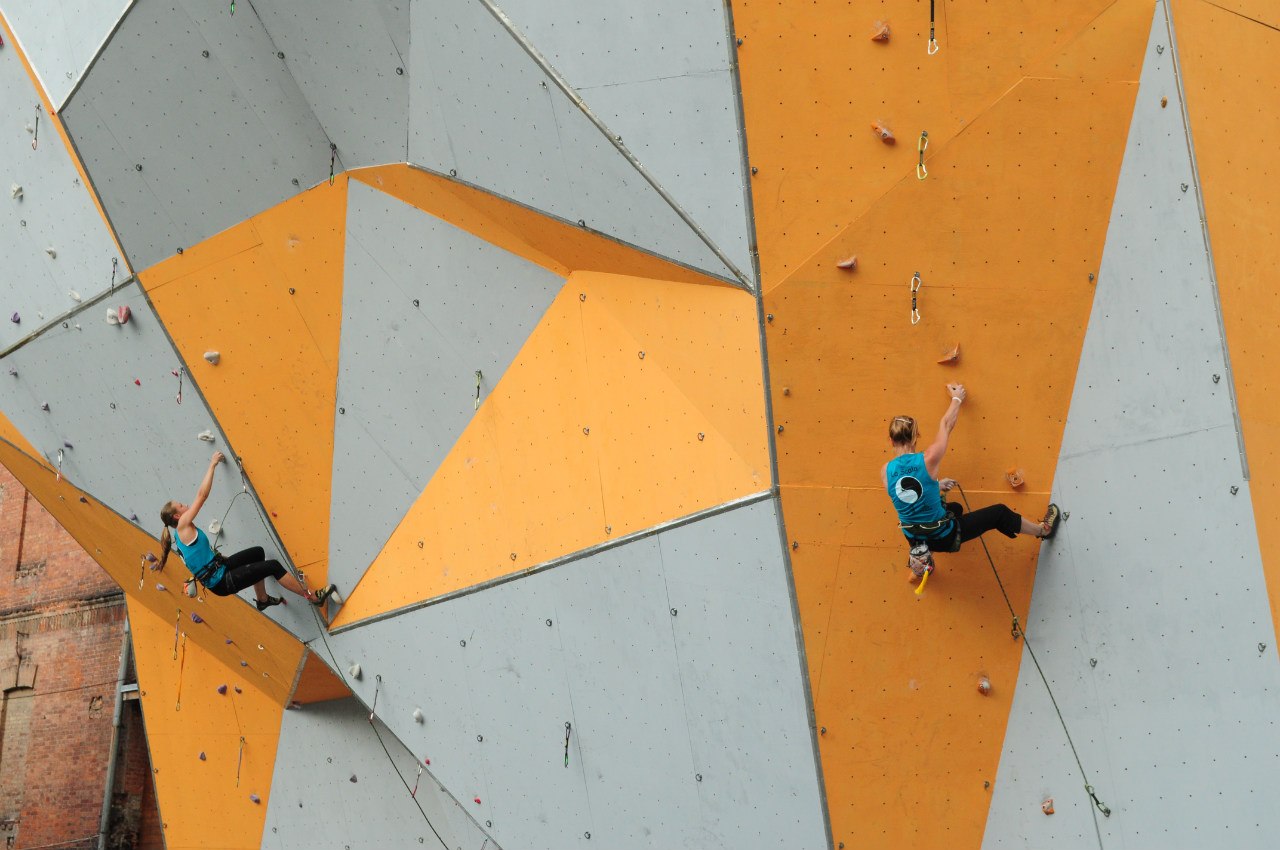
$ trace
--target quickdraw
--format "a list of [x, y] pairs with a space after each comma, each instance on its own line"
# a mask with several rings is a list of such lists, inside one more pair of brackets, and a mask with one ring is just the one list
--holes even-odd
[[915, 272], [912, 277], [910, 284], [911, 294], [911, 323], [913, 326], [919, 323], [921, 316], [918, 307], [918, 294], [922, 285], [921, 277], [919, 272]]
[[924, 160], [925, 153], [929, 143], [927, 131], [922, 130], [918, 142], [918, 162], [916, 172], [918, 180], [922, 181], [926, 179], [928, 172]]

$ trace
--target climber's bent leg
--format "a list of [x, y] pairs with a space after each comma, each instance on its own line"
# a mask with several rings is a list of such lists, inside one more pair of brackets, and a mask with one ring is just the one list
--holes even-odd
[[[251, 586], [255, 587], [255, 593], [261, 592], [265, 597], [265, 589], [258, 587], [269, 577], [279, 580], [287, 575], [285, 568], [276, 560], [260, 560], [260, 561], [234, 566], [229, 565], [222, 581], [216, 588], [210, 588], [216, 595], [230, 595]], [[259, 547], [257, 553], [263, 552]]]
[[997, 530], [1011, 539], [1020, 533], [1038, 536], [1042, 533], [1042, 527], [1035, 523], [1030, 523], [1002, 503], [981, 508], [957, 517], [960, 525], [962, 541], [969, 541], [991, 530]]

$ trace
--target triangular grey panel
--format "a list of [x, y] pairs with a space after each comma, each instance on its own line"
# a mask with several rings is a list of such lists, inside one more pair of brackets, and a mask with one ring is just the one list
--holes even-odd
[[0, 11], [16, 36], [55, 109], [61, 106], [99, 49], [130, 4], [130, 0], [0, 0]]
[[238, 14], [230, 16], [227, 3], [190, 0], [138, 0], [61, 114], [134, 268], [139, 270], [226, 229], [329, 177], [331, 157], [328, 139], [251, 6], [244, 2]]
[[498, 382], [564, 283], [560, 277], [364, 184], [352, 180], [349, 189], [346, 259], [338, 383], [330, 540], [330, 579], [349, 593], [475, 414], [479, 370], [481, 402]]
[[[1095, 810], [1055, 709], [1031, 659], [1024, 652], [983, 844], [984, 848], [1174, 847], [1271, 847], [1280, 831], [1280, 809], [1258, 803], [1257, 790], [1274, 784], [1280, 759], [1280, 734], [1273, 717], [1280, 672], [1249, 487], [1243, 479], [1236, 421], [1184, 123], [1174, 103], [1178, 90], [1164, 4], [1157, 4], [1055, 481], [1055, 500], [1071, 513], [1055, 541], [1042, 548], [1027, 630], [1090, 782], [1113, 816]], [[1045, 795], [1054, 797], [1055, 816], [1046, 818], [1039, 807]]]
[[718, 2], [691, 3], [686, 0], [654, 0], [641, 4], [611, 0], [499, 0], [500, 7], [611, 130], [621, 136], [640, 161], [745, 274], [752, 270], [750, 226], [745, 201], [743, 147], [731, 48], [724, 5]]
[[3, 282], [0, 286], [0, 351], [37, 330], [45, 322], [77, 306], [73, 292], [84, 299], [102, 292], [130, 276], [112, 241], [110, 231], [96, 209], [91, 192], [83, 185], [73, 160], [49, 116], [36, 108], [41, 99], [14, 49], [0, 48], [0, 113], [8, 117], [0, 125], [0, 163], [4, 163], [0, 200], [0, 255], [3, 259]]
[[500, 849], [462, 805], [436, 782], [429, 771], [419, 775], [420, 757], [407, 751], [380, 720], [370, 724], [368, 710], [352, 698], [307, 705], [284, 714], [276, 757], [262, 846], [274, 850], [312, 850], [322, 834], [324, 846], [363, 848], [461, 848], [465, 850]]
[[582, 222], [586, 227], [721, 278], [734, 279], [733, 273], [614, 145], [558, 87], [480, 1], [420, 0], [411, 6], [411, 107], [409, 150], [411, 161], [570, 222]]
[[409, 100], [408, 36], [409, 30], [409, 0], [260, 0], [252, 2], [284, 61], [329, 138], [336, 144], [343, 164], [350, 168], [406, 161]]
[[[107, 299], [90, 306], [0, 360], [0, 409], [43, 456], [60, 469], [64, 477], [126, 518], [136, 516], [138, 525], [157, 538], [162, 531], [159, 510], [170, 499], [191, 502], [215, 449], [233, 455], [211, 411], [202, 403], [187, 377], [180, 405], [177, 401], [179, 357], [137, 284], [132, 282]], [[251, 493], [246, 492], [238, 469], [230, 462], [217, 469], [212, 492], [197, 522], [215, 537], [210, 524], [217, 521], [223, 530], [215, 541], [225, 554], [261, 545], [269, 558], [282, 559], [267, 528], [265, 515]], [[296, 596], [296, 604], [271, 608], [272, 617], [304, 640], [317, 633], [316, 617]], [[107, 315], [122, 306], [129, 306], [132, 315], [124, 326], [107, 322]], [[186, 574], [176, 554], [168, 568], [173, 582]], [[202, 432], [209, 432], [214, 442], [198, 439]]]
[[429, 755], [438, 780], [455, 794], [479, 797], [493, 817], [493, 835], [506, 846], [526, 848], [825, 847], [824, 814], [786, 568], [774, 500], [767, 497], [514, 580], [342, 632], [328, 639], [340, 665], [361, 664], [364, 678], [349, 683], [366, 704], [378, 689], [378, 716], [414, 751]]

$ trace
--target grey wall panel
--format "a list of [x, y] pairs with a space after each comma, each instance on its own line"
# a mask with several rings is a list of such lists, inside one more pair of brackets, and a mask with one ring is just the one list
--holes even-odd
[[[984, 847], [1072, 848], [1098, 845], [1095, 822], [1103, 845], [1135, 848], [1270, 847], [1280, 831], [1280, 811], [1257, 803], [1259, 790], [1280, 781], [1280, 733], [1273, 720], [1280, 676], [1249, 488], [1242, 479], [1236, 424], [1226, 383], [1215, 384], [1210, 376], [1226, 373], [1211, 276], [1195, 196], [1179, 185], [1193, 182], [1180, 110], [1160, 108], [1160, 99], [1178, 92], [1168, 40], [1163, 3], [1157, 6], [1055, 482], [1055, 500], [1071, 513], [1058, 538], [1042, 549], [1027, 628], [1090, 779], [1114, 815], [1096, 817], [1044, 684], [1024, 653], [984, 840]], [[1054, 796], [1056, 815], [1046, 818], [1039, 809], [1044, 796]]]
[[[215, 419], [187, 381], [182, 404], [176, 403], [178, 356], [136, 283], [132, 282], [104, 301], [88, 307], [0, 360], [0, 408], [39, 452], [56, 465], [61, 451], [61, 471], [66, 478], [125, 517], [137, 516], [140, 527], [158, 538], [162, 531], [159, 510], [169, 498], [188, 502], [194, 495], [214, 449], [232, 453]], [[264, 525], [264, 514], [233, 465], [221, 466], [198, 524], [207, 530], [216, 519], [224, 530], [217, 543], [226, 554], [260, 544], [271, 558], [281, 558]], [[301, 599], [294, 597], [293, 604], [269, 609], [273, 618], [305, 640], [316, 636], [316, 618]], [[128, 304], [133, 315], [125, 326], [107, 324], [106, 310]], [[177, 562], [168, 569], [174, 582], [187, 574]], [[197, 438], [204, 430], [213, 432], [213, 444]]]
[[[328, 639], [341, 664], [361, 663], [364, 677], [351, 686], [366, 705], [377, 695], [378, 715], [415, 752], [430, 756], [437, 780], [459, 799], [481, 798], [480, 816], [503, 845], [532, 848], [767, 847], [823, 847], [825, 832], [799, 654], [773, 500], [765, 499], [510, 582], [339, 633]], [[564, 764], [565, 722], [571, 723], [568, 766]], [[421, 708], [425, 723], [414, 723], [413, 708]]]
[[14, 32], [55, 108], [59, 108], [115, 25], [128, 7], [131, 0], [2, 0], [0, 10]]
[[[0, 283], [0, 351], [35, 331], [46, 321], [76, 307], [71, 291], [87, 298], [111, 287], [114, 258], [117, 284], [130, 276], [112, 241], [109, 229], [95, 208], [91, 193], [82, 183], [74, 163], [48, 115], [36, 111], [41, 99], [14, 49], [0, 50], [0, 114], [7, 116], [0, 126], [0, 254], [4, 259], [3, 277]], [[20, 325], [9, 321], [14, 312], [20, 316]], [[40, 117], [36, 141], [37, 113]]]
[[255, 0], [253, 5], [297, 83], [348, 168], [406, 161], [409, 102], [408, 32], [409, 28], [409, 0], [310, 0], [306, 4], [284, 0]]
[[583, 222], [592, 229], [723, 278], [733, 276], [705, 243], [535, 62], [480, 2], [455, 3], [448, 0], [423, 0], [411, 6], [411, 108], [409, 149], [411, 162], [445, 173], [454, 171], [459, 179], [566, 220]]
[[228, 4], [139, 0], [61, 113], [132, 262], [140, 270], [328, 178], [330, 164], [329, 141], [258, 17], [244, 5], [236, 16], [228, 15]]
[[352, 181], [349, 192], [346, 260], [337, 398], [342, 413], [335, 417], [335, 455], [330, 540], [330, 579], [347, 589], [353, 587], [475, 414], [475, 371], [482, 371], [482, 399], [499, 380], [563, 284], [562, 278], [366, 185]]
[[[361, 849], [417, 847], [480, 850], [497, 846], [460, 803], [439, 786], [427, 772], [417, 778], [417, 761], [381, 722], [369, 723], [367, 708], [351, 698], [307, 705], [303, 709], [284, 713], [262, 846], [274, 850], [315, 847], [318, 831], [328, 846]], [[416, 782], [417, 793], [410, 796]]]
[[724, 3], [665, 0], [643, 4], [573, 0], [504, 0], [499, 4], [519, 29], [616, 134], [621, 135], [635, 155], [745, 273], [752, 269], [750, 227], [745, 207], [743, 149]]

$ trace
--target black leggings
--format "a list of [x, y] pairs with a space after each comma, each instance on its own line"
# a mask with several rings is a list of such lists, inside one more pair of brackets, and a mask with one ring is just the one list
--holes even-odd
[[269, 577], [279, 580], [286, 574], [286, 570], [278, 561], [265, 559], [265, 553], [262, 547], [251, 547], [224, 558], [225, 574], [221, 582], [208, 588], [214, 594], [220, 596], [232, 595]]
[[995, 504], [966, 513], [962, 505], [956, 502], [948, 502], [945, 508], [957, 519], [960, 529], [960, 538], [962, 542], [969, 541], [991, 530], [997, 530], [1008, 537], [1012, 538], [1017, 536], [1021, 529], [1022, 517], [1003, 504]]

